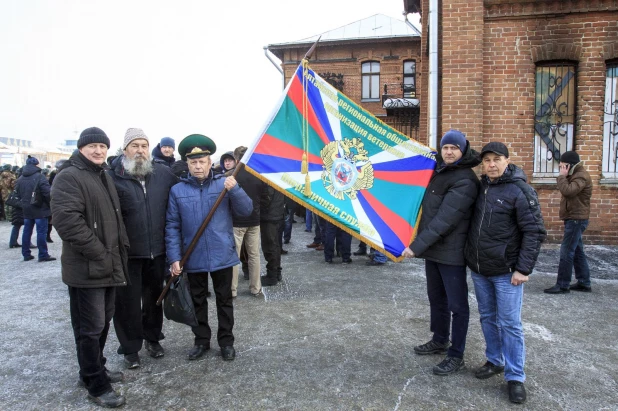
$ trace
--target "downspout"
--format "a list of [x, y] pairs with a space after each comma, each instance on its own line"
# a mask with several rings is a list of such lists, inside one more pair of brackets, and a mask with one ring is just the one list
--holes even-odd
[[281, 74], [282, 76], [283, 89], [285, 89], [286, 84], [285, 83], [285, 77], [284, 72], [280, 65], [272, 58], [268, 50], [268, 45], [263, 47], [265, 55], [268, 59], [275, 67]]
[[439, 68], [438, 63], [438, 15], [439, 9], [438, 4], [438, 0], [429, 0], [429, 97], [429, 138], [428, 145], [433, 148], [437, 148], [438, 112], [438, 72]]

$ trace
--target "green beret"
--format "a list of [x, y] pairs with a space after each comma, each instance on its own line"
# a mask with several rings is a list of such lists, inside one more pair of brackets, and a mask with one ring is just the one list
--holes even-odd
[[198, 134], [193, 134], [184, 138], [180, 143], [178, 147], [178, 151], [183, 161], [185, 161], [189, 158], [200, 158], [205, 156], [214, 154], [216, 150], [216, 146], [213, 140], [204, 135]]

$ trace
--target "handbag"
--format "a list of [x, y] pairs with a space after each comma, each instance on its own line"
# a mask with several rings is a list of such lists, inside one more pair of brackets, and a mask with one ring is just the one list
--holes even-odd
[[22, 208], [21, 202], [21, 198], [16, 190], [13, 190], [9, 195], [4, 203], [12, 207], [18, 208]]
[[190, 291], [190, 286], [187, 278], [186, 277], [187, 274], [183, 272], [176, 278], [169, 279], [172, 283], [168, 291], [164, 300], [164, 311], [165, 317], [169, 320], [195, 327], [199, 326], [193, 302]]
[[43, 199], [40, 190], [40, 186], [39, 184], [41, 180], [40, 181], [40, 177], [37, 181], [35, 188], [32, 193], [30, 201], [30, 204], [34, 206], [40, 207], [43, 203]]

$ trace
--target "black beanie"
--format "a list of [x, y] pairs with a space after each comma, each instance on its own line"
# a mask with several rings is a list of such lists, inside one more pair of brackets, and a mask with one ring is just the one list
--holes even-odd
[[561, 155], [560, 160], [560, 161], [564, 163], [568, 163], [572, 165], [578, 164], [580, 162], [580, 158], [578, 154], [574, 151], [566, 151]]
[[102, 143], [106, 145], [109, 150], [110, 146], [110, 140], [104, 131], [97, 127], [91, 127], [82, 131], [78, 140], [77, 145], [78, 149], [86, 145], [96, 143]]

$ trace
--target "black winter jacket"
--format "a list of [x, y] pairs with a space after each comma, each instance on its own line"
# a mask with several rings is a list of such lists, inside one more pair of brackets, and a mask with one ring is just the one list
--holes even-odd
[[260, 198], [260, 221], [265, 222], [278, 222], [284, 220], [284, 195], [276, 190], [272, 186], [267, 186], [265, 195]]
[[[50, 204], [50, 186], [45, 176], [41, 172], [40, 168], [32, 164], [28, 164], [23, 167], [21, 178], [17, 179], [15, 187], [21, 199], [23, 215], [25, 219], [40, 219], [49, 217], [51, 215]], [[38, 185], [43, 201], [40, 206], [32, 205], [30, 203], [33, 192]]]
[[485, 276], [500, 275], [517, 271], [527, 276], [533, 271], [542, 243], [547, 236], [536, 191], [527, 184], [524, 172], [513, 164], [509, 164], [502, 176], [492, 182], [485, 174], [481, 178], [481, 191], [476, 201], [474, 215], [470, 228], [465, 253], [467, 266], [473, 271]]
[[54, 227], [63, 241], [62, 256], [62, 279], [65, 284], [78, 288], [94, 288], [127, 285], [127, 248], [129, 244], [121, 214], [118, 196], [112, 179], [103, 169], [86, 159], [81, 153], [76, 153], [65, 163], [55, 179], [51, 194], [51, 204]]
[[459, 266], [465, 266], [464, 252], [468, 231], [480, 185], [478, 178], [472, 169], [480, 163], [479, 153], [468, 146], [465, 153], [456, 165], [444, 165], [441, 156], [437, 156], [437, 166], [426, 190], [422, 204], [422, 214], [417, 236], [410, 247], [415, 256], [443, 264]]
[[253, 203], [253, 210], [251, 215], [245, 217], [237, 215], [237, 213], [233, 213], [233, 227], [252, 227], [259, 226], [260, 222], [260, 201], [266, 189], [266, 184], [243, 168], [238, 173], [236, 176], [236, 180], [239, 185], [251, 199]]
[[161, 152], [160, 142], [159, 144], [153, 148], [152, 153], [151, 151], [153, 161], [156, 163], [162, 164], [168, 167], [171, 167], [176, 161], [174, 156], [166, 156]]
[[145, 188], [137, 178], [126, 173], [122, 165], [122, 156], [114, 164], [114, 169], [108, 171], [114, 182], [119, 197], [123, 220], [126, 227], [130, 245], [129, 252], [129, 258], [147, 258], [152, 259], [161, 255], [165, 255], [165, 233], [166, 215], [170, 188], [178, 183], [179, 179], [172, 173], [169, 167], [153, 162], [153, 172], [145, 177]]

